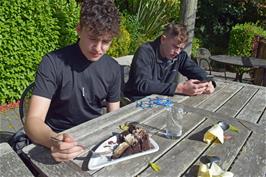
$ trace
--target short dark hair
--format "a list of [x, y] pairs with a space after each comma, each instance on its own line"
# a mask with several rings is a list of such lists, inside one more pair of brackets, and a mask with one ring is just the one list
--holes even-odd
[[170, 23], [166, 25], [164, 31], [163, 30], [163, 35], [167, 36], [176, 37], [177, 37], [177, 38], [180, 44], [181, 43], [186, 43], [188, 40], [188, 34], [186, 26], [182, 24]]
[[81, 28], [85, 28], [90, 31], [96, 35], [101, 35], [108, 34], [112, 36], [113, 37], [118, 35], [119, 33], [119, 25], [120, 21], [119, 12], [113, 1], [114, 0], [84, 0], [81, 4], [80, 18], [80, 22]]

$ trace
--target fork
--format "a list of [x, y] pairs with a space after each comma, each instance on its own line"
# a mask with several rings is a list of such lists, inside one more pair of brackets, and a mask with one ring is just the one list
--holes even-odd
[[[95, 155], [107, 155], [111, 153], [112, 153], [112, 151], [108, 151], [96, 152], [93, 150], [92, 149], [96, 146], [94, 145], [88, 150], [91, 152]], [[60, 142], [58, 143], [63, 142], [65, 141], [58, 139], [54, 137], [50, 137], [51, 140], [56, 142]], [[79, 144], [77, 145], [85, 148], [87, 146], [81, 145], [83, 144]]]

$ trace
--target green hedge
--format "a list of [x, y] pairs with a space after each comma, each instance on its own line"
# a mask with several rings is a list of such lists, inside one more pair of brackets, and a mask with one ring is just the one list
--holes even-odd
[[75, 27], [79, 16], [79, 9], [74, 0], [70, 0], [68, 4], [66, 0], [18, 0], [14, 1], [6, 0], [1, 0], [0, 3], [0, 81], [0, 105], [18, 100], [24, 89], [34, 80], [36, 69], [43, 55], [48, 52], [76, 41]]
[[[247, 57], [252, 56], [252, 46], [256, 35], [258, 35], [266, 37], [266, 30], [253, 23], [246, 23], [244, 24], [238, 24], [233, 27], [230, 33], [229, 45], [228, 50], [229, 55], [236, 56], [240, 56]], [[242, 73], [249, 72], [250, 70], [249, 68], [237, 66], [233, 66], [235, 67], [230, 68], [233, 72]]]
[[248, 57], [252, 55], [252, 49], [253, 41], [256, 35], [258, 35], [266, 37], [266, 30], [265, 30], [262, 28], [253, 23], [247, 23], [243, 24], [238, 24], [231, 29], [230, 36], [228, 52], [231, 55]]
[[195, 57], [197, 53], [197, 50], [202, 47], [202, 42], [200, 38], [194, 37], [192, 41], [192, 51], [191, 52], [192, 58], [196, 58]]
[[113, 40], [109, 50], [108, 50], [107, 54], [113, 57], [117, 57], [121, 56], [128, 55], [131, 42], [131, 37], [127, 29], [126, 28], [125, 23], [126, 19], [125, 17], [121, 15], [120, 31], [120, 35], [114, 39]]

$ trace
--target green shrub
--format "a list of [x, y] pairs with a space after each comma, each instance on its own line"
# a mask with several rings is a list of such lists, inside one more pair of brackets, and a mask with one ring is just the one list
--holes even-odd
[[[73, 22], [79, 17], [74, 17], [77, 13], [72, 13], [79, 11], [74, 0], [70, 2], [67, 7], [66, 2], [62, 0], [58, 1], [46, 0], [41, 1], [27, 0], [16, 0], [18, 1], [1, 0], [0, 3], [0, 80], [0, 104], [2, 104], [18, 100], [22, 92], [34, 79], [36, 69], [43, 55], [48, 52], [65, 45], [73, 41], [73, 34], [63, 40], [62, 36], [69, 34], [69, 31], [74, 30], [76, 23]], [[67, 14], [68, 12], [62, 12], [68, 9], [71, 14]], [[57, 7], [57, 10], [52, 8]], [[60, 25], [65, 24], [64, 27]]]
[[[266, 37], [266, 30], [265, 30], [262, 28], [253, 23], [247, 23], [243, 24], [238, 24], [235, 26], [233, 28], [230, 33], [230, 37], [229, 44], [228, 53], [231, 55], [236, 56], [240, 56], [247, 57], [252, 56], [252, 49], [253, 41], [256, 35], [258, 35]], [[234, 66], [236, 67], [232, 68], [234, 72], [242, 73], [250, 71], [249, 70], [249, 69], [244, 67]]]
[[118, 37], [114, 38], [110, 47], [107, 53], [109, 55], [113, 57], [117, 57], [127, 55], [129, 54], [129, 48], [131, 41], [130, 35], [125, 26], [124, 27], [124, 23], [126, 19], [122, 16], [121, 15], [120, 31], [120, 35]]
[[194, 37], [192, 41], [192, 54], [191, 52], [192, 57], [195, 57], [196, 55], [197, 49], [199, 49], [201, 47], [202, 43], [202, 42], [199, 38], [195, 37]]
[[116, 4], [119, 8], [121, 12], [129, 14], [135, 17], [139, 24], [141, 24], [141, 33], [145, 36], [150, 36], [147, 38], [153, 38], [153, 37], [158, 35], [164, 25], [172, 21], [178, 21], [179, 17], [180, 7], [180, 0], [146, 0], [115, 0]]
[[78, 22], [79, 16], [79, 9], [75, 0], [70, 1], [62, 0], [50, 0], [52, 9], [53, 17], [58, 20], [57, 21], [59, 27], [59, 32], [60, 34], [58, 43], [59, 42], [60, 48], [68, 45], [76, 41], [77, 41], [77, 33], [75, 29], [76, 26]]
[[137, 19], [135, 15], [132, 15], [125, 13], [123, 15], [123, 24], [126, 28], [130, 35], [131, 41], [128, 52], [130, 53], [128, 54], [134, 54], [135, 51], [137, 47], [139, 47], [140, 44], [138, 42], [140, 37], [142, 36], [141, 31], [141, 25]]
[[230, 37], [229, 44], [228, 53], [231, 55], [243, 56], [248, 57], [252, 55], [252, 49], [253, 41], [256, 35], [260, 35], [266, 37], [266, 30], [265, 30], [262, 28], [253, 23], [246, 23], [244, 24], [238, 24], [235, 26], [233, 28], [230, 33]]

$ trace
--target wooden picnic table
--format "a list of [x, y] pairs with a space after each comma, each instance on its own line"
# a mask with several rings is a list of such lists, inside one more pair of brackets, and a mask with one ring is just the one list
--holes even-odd
[[0, 162], [1, 160], [0, 167], [0, 176], [3, 177], [9, 177], [22, 176], [33, 177], [32, 173], [30, 171], [19, 157], [7, 142], [0, 144]]
[[[142, 176], [197, 176], [200, 159], [206, 155], [211, 156], [219, 156], [221, 160], [217, 164], [225, 170], [233, 172], [236, 177], [248, 176], [252, 177], [265, 176], [266, 172], [265, 134], [266, 116], [266, 87], [250, 85], [236, 82], [222, 82], [218, 81], [215, 93], [209, 95], [193, 96], [193, 97], [178, 95], [169, 98], [174, 101], [176, 107], [182, 106], [186, 113], [181, 121], [183, 128], [183, 135], [178, 139], [174, 140], [161, 137], [154, 135], [151, 137], [159, 144], [159, 150], [154, 153], [128, 160], [96, 170], [88, 170], [88, 164], [90, 159], [91, 153], [89, 149], [103, 141], [112, 135], [112, 132], [119, 132], [118, 126], [128, 121], [136, 121], [160, 128], [164, 126], [167, 115], [167, 110], [162, 107], [141, 109], [133, 103], [122, 108], [118, 111], [106, 114], [96, 119], [81, 124], [66, 131], [76, 138], [78, 142], [84, 145], [88, 148], [89, 151], [72, 161], [61, 163], [56, 163], [51, 157], [48, 150], [42, 146], [34, 145], [27, 146], [23, 150], [29, 158], [39, 169], [46, 176], [113, 176]], [[233, 138], [224, 142], [224, 144], [207, 144], [202, 141], [203, 135], [206, 130], [221, 120], [234, 125], [240, 130], [238, 134], [228, 131], [225, 132]], [[160, 166], [161, 170], [155, 173], [149, 165], [149, 162], [154, 162]], [[151, 98], [156, 97], [156, 95], [152, 95]]]

